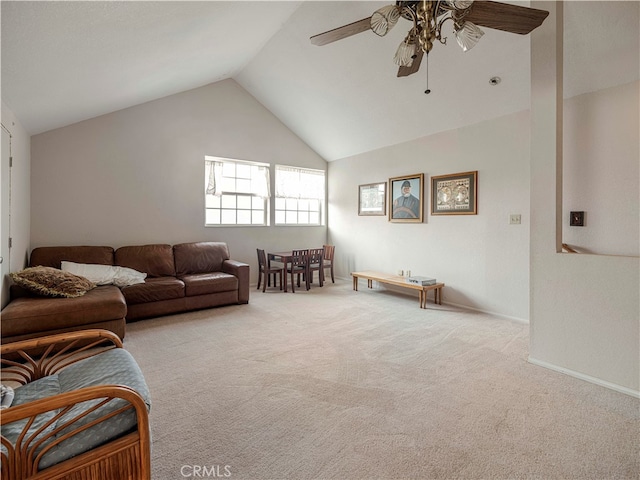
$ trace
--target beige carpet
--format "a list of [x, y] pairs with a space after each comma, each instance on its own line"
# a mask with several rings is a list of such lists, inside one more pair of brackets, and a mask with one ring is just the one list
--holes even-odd
[[416, 298], [381, 290], [352, 291], [350, 281], [290, 293], [252, 291], [250, 304], [140, 321], [127, 326], [125, 347], [136, 356], [152, 391], [153, 479], [160, 480], [222, 476], [237, 479], [636, 479], [640, 477], [640, 400], [527, 363], [529, 326], [492, 316], [444, 306], [420, 310]]

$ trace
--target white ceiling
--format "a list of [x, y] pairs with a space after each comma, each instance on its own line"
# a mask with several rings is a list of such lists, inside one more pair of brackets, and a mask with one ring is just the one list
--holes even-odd
[[[29, 133], [35, 134], [227, 78], [235, 79], [313, 149], [329, 161], [529, 108], [529, 37], [487, 29], [477, 47], [463, 54], [450, 32], [448, 45], [436, 44], [429, 58], [429, 95], [424, 94], [427, 78], [425, 61], [417, 75], [398, 79], [392, 57], [410, 25], [403, 20], [385, 37], [378, 37], [370, 31], [321, 47], [310, 45], [309, 36], [370, 16], [375, 9], [391, 2], [329, 1], [221, 1], [178, 2], [162, 1], [88, 2], [15, 2], [2, 0], [2, 12], [2, 100], [20, 120]], [[637, 80], [640, 76], [640, 1], [565, 2], [565, 97]], [[500, 76], [503, 82], [494, 87], [488, 83], [492, 76]], [[526, 5], [530, 2], [507, 2]]]

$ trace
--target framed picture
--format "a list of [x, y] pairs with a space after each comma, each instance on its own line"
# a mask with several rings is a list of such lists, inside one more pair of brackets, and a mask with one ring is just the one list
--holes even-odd
[[386, 185], [385, 181], [380, 183], [376, 183], [359, 185], [358, 206], [358, 215], [369, 216], [382, 216], [386, 215]]
[[389, 212], [389, 221], [393, 222], [416, 223], [422, 223], [423, 219], [423, 201], [422, 194], [423, 190], [424, 174], [423, 173], [413, 175], [389, 178], [389, 201], [390, 205]]
[[462, 173], [437, 176], [431, 176], [431, 215], [477, 214], [477, 171], [471, 171]]

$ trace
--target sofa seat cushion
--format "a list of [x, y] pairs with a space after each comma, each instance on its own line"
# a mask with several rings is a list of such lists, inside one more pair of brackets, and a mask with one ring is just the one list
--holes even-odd
[[192, 296], [238, 290], [238, 280], [236, 276], [221, 272], [206, 273], [184, 275], [179, 278], [184, 282], [186, 296]]
[[87, 325], [108, 320], [115, 320], [125, 318], [127, 309], [125, 300], [119, 288], [114, 286], [99, 286], [76, 298], [56, 298], [29, 296], [17, 298], [9, 303], [2, 311], [2, 336], [7, 337], [63, 329], [80, 325]]
[[129, 305], [181, 298], [185, 296], [185, 285], [181, 280], [174, 277], [158, 277], [150, 278], [148, 277], [144, 283], [130, 286], [122, 288], [122, 292], [126, 300]]

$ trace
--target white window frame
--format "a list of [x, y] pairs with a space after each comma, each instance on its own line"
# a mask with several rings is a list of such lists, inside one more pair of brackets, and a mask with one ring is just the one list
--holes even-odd
[[[270, 192], [270, 165], [265, 163], [219, 157], [205, 156], [205, 170], [204, 213], [205, 227], [240, 226], [269, 226], [270, 220], [269, 206]], [[237, 170], [241, 169], [240, 176]]]
[[274, 209], [276, 226], [325, 226], [326, 194], [325, 184], [326, 180], [326, 171], [322, 170], [282, 165], [275, 165], [275, 196]]

